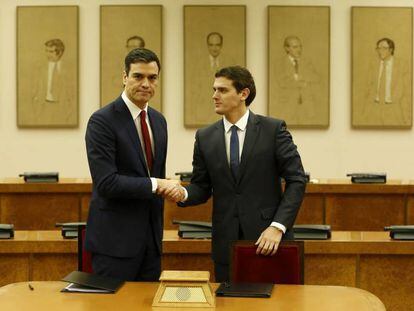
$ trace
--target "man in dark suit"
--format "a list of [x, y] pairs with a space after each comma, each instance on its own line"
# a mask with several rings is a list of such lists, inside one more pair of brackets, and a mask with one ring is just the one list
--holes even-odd
[[157, 111], [148, 106], [149, 100], [153, 97], [158, 81], [161, 66], [156, 54], [145, 48], [131, 50], [125, 59], [125, 69], [123, 78], [124, 92], [115, 101], [95, 112], [89, 120], [86, 133], [86, 146], [93, 187], [88, 217], [85, 246], [88, 251], [92, 252], [92, 264], [94, 273], [130, 281], [158, 281], [160, 273], [161, 247], [163, 228], [163, 199], [155, 193], [177, 185], [175, 181], [165, 180], [165, 165], [167, 149], [167, 126], [165, 118]]
[[[230, 242], [234, 240], [256, 240], [257, 254], [274, 255], [282, 238], [288, 239], [293, 237], [290, 230], [293, 225], [304, 195], [306, 180], [299, 154], [284, 121], [254, 114], [248, 108], [255, 96], [256, 91], [253, 78], [248, 70], [243, 67], [235, 66], [221, 69], [215, 75], [213, 99], [216, 113], [223, 116], [223, 119], [205, 128], [198, 130], [196, 134], [193, 159], [193, 176], [189, 185], [184, 188], [167, 190], [164, 194], [171, 200], [178, 201], [180, 206], [185, 206], [202, 204], [213, 194], [212, 237], [212, 256], [214, 261], [216, 281], [222, 282], [229, 279]], [[282, 192], [281, 178], [285, 179], [285, 188]]]

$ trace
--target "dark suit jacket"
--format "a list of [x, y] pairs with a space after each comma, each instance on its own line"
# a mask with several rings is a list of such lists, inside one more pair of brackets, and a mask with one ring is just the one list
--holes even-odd
[[[120, 96], [115, 101], [94, 113], [89, 120], [86, 135], [86, 143], [89, 165], [93, 183], [93, 188], [88, 217], [85, 246], [88, 251], [116, 257], [134, 257], [141, 251], [147, 238], [148, 227], [151, 222], [160, 254], [163, 228], [163, 200], [158, 196], [152, 193], [152, 186], [149, 177], [137, 130], [130, 113], [124, 102]], [[148, 114], [153, 134], [154, 146], [154, 159], [151, 177], [165, 178], [165, 166], [167, 147], [167, 126], [165, 118], [157, 111], [149, 107]]]
[[[304, 195], [306, 181], [300, 157], [288, 131], [284, 121], [274, 119], [254, 114], [250, 111], [246, 134], [239, 169], [237, 181], [232, 176], [226, 156], [223, 120], [219, 121], [210, 126], [197, 131], [193, 159], [193, 176], [190, 184], [186, 188], [188, 192], [187, 202], [178, 204], [184, 206], [199, 204], [204, 202], [213, 194], [212, 237], [212, 256], [216, 262], [225, 264], [229, 262], [229, 242], [239, 238], [239, 226], [246, 240], [256, 240], [265, 229], [274, 221], [281, 223], [289, 230], [293, 225]], [[282, 193], [281, 176], [286, 180], [285, 191]]]

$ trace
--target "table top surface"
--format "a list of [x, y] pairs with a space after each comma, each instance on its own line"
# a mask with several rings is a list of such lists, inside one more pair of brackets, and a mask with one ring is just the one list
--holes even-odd
[[[356, 184], [351, 182], [349, 178], [341, 179], [313, 179], [313, 182], [307, 184], [306, 193], [377, 193], [381, 194], [392, 193], [414, 193], [414, 180], [407, 180], [389, 179], [385, 184]], [[92, 190], [92, 180], [89, 178], [60, 178], [58, 183], [25, 183], [23, 178], [0, 178], [0, 193], [19, 193], [23, 192], [42, 193], [90, 193]]]
[[[154, 310], [151, 305], [159, 284], [155, 283], [140, 283], [128, 282], [123, 285], [116, 294], [95, 294], [61, 293], [60, 291], [67, 283], [56, 281], [44, 281], [40, 282], [24, 282], [10, 284], [0, 288], [0, 304], [2, 310], [99, 310]], [[271, 298], [226, 298], [220, 297], [216, 298], [216, 310], [259, 310], [263, 311], [272, 310], [309, 310], [328, 311], [357, 310], [361, 311], [370, 310], [385, 310], [383, 303], [374, 295], [364, 290], [351, 287], [333, 286], [299, 285], [275, 285]], [[162, 310], [181, 310], [181, 308], [162, 308]], [[183, 308], [182, 310], [201, 310], [203, 309]], [[219, 284], [212, 284], [214, 290]], [[28, 288], [30, 283], [33, 289]]]
[[[414, 255], [414, 241], [402, 241], [392, 240], [389, 236], [389, 232], [376, 231], [333, 231], [331, 239], [325, 240], [308, 240], [304, 242], [305, 254], [393, 254]], [[15, 231], [15, 235], [13, 239], [6, 239], [0, 240], [0, 253], [46, 253], [55, 252], [72, 253], [77, 252], [77, 239], [65, 239], [61, 236], [61, 232], [57, 230], [53, 231], [40, 231]], [[163, 254], [188, 253], [211, 254], [211, 240], [207, 239], [183, 239], [178, 236], [177, 230], [164, 230], [163, 245]]]
[[[359, 242], [363, 241], [368, 242], [397, 242], [392, 240], [389, 236], [389, 232], [381, 231], [332, 231], [332, 237], [328, 240], [312, 240], [306, 241], [306, 243], [311, 242]], [[70, 242], [73, 239], [64, 239], [61, 234], [61, 232], [58, 228], [57, 230], [16, 230], [15, 233], [14, 239], [1, 240], [5, 242], [22, 241], [61, 241], [61, 240]], [[178, 236], [177, 230], [164, 230], [164, 234], [163, 241], [166, 242], [179, 241], [186, 242], [201, 241], [210, 242], [206, 239], [196, 240], [198, 239], [183, 239]], [[397, 241], [402, 242], [404, 241]]]

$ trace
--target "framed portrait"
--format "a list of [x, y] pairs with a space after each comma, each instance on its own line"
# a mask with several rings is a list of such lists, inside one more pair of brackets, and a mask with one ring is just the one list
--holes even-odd
[[[162, 66], [162, 5], [102, 5], [100, 8], [100, 40], [101, 44], [100, 49], [100, 98], [101, 106], [105, 106], [121, 95], [124, 87], [123, 82], [124, 63], [125, 57], [132, 49], [140, 47], [145, 47], [155, 52], [159, 58]], [[161, 72], [160, 79], [154, 96], [149, 103], [156, 110], [161, 111], [162, 105], [162, 89], [161, 84], [162, 70]]]
[[273, 117], [285, 120], [288, 126], [292, 128], [329, 128], [330, 76], [330, 8], [326, 6], [268, 6], [268, 50], [269, 66], [268, 71], [269, 83], [268, 114]]
[[17, 121], [18, 127], [78, 127], [78, 6], [17, 6]]
[[412, 7], [352, 7], [352, 110], [352, 127], [357, 128], [412, 128], [412, 76], [413, 30]]
[[212, 98], [213, 94], [212, 90], [215, 74], [220, 68], [235, 65], [245, 66], [246, 58], [246, 7], [237, 5], [209, 6], [190, 6], [184, 6], [184, 123], [186, 127], [201, 127], [212, 123], [221, 118], [215, 112]]

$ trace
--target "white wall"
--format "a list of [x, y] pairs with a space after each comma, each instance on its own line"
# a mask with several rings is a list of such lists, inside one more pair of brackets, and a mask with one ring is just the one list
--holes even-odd
[[[305, 168], [313, 177], [326, 178], [343, 178], [349, 171], [385, 171], [391, 179], [414, 179], [414, 130], [354, 130], [350, 124], [350, 89], [350, 50], [351, 46], [350, 23], [351, 6], [414, 6], [414, 0], [396, 0], [358, 1], [346, 0], [316, 1], [226, 0], [209, 1], [161, 0], [156, 1], [134, 0], [126, 1], [106, 0], [63, 0], [59, 1], [33, 0], [20, 1], [0, 0], [0, 177], [14, 177], [22, 171], [59, 171], [62, 177], [88, 177], [89, 173], [84, 144], [84, 135], [88, 118], [99, 106], [99, 5], [104, 4], [163, 4], [163, 83], [164, 113], [169, 125], [169, 151], [167, 163], [167, 174], [172, 177], [175, 171], [191, 170], [192, 151], [195, 131], [183, 128], [183, 4], [243, 4], [247, 6], [247, 66], [255, 77], [258, 95], [252, 106], [253, 111], [260, 114], [266, 114], [267, 86], [267, 5], [331, 5], [331, 113], [329, 130], [291, 130], [302, 157]], [[80, 5], [80, 97], [80, 118], [79, 127], [75, 129], [17, 129], [16, 121], [16, 5], [54, 5]]]

